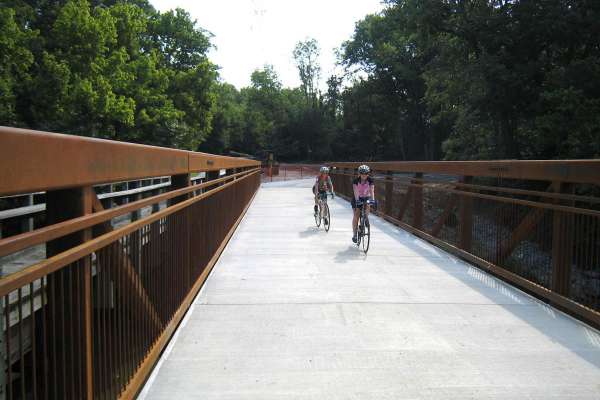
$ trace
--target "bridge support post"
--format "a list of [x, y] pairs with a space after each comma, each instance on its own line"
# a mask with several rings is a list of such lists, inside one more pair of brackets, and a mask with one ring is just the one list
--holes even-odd
[[[213, 171], [207, 171], [206, 174], [206, 178], [207, 182], [210, 181], [217, 179], [220, 177], [220, 170], [215, 170]], [[216, 186], [220, 186], [218, 183]]]
[[353, 198], [354, 197], [353, 188], [353, 181], [357, 176], [356, 170], [352, 168], [348, 168], [350, 169], [344, 170], [348, 173], [348, 177], [345, 180], [348, 190], [348, 194], [349, 198]]
[[[570, 290], [571, 262], [573, 257], [574, 234], [574, 219], [572, 214], [557, 210], [553, 210], [552, 256], [552, 280], [551, 285], [552, 291], [568, 297]], [[558, 183], [558, 192], [567, 193], [573, 193], [573, 184]]]
[[[184, 188], [190, 186], [190, 182], [191, 183], [189, 174], [183, 174], [179, 175], [175, 175], [171, 177], [171, 190], [174, 190]], [[172, 199], [169, 199], [168, 204], [169, 206], [186, 200], [189, 198], [189, 194], [184, 194], [186, 195], [179, 196]]]
[[[131, 222], [136, 221], [140, 219], [141, 217], [141, 210], [137, 210], [132, 212], [131, 215]], [[132, 189], [139, 188], [140, 186], [141, 181], [131, 181], [133, 182], [129, 182], [129, 188]], [[141, 199], [141, 194], [140, 193], [132, 195], [132, 201], [136, 201]]]
[[[185, 281], [189, 289], [191, 286], [191, 273], [190, 273], [192, 264], [190, 252], [191, 250], [191, 237], [190, 233], [191, 229], [190, 226], [191, 222], [190, 213], [190, 209], [188, 208], [182, 211], [179, 211], [185, 213], [185, 217], [182, 228], [183, 231], [180, 237], [180, 246], [184, 248], [181, 249], [183, 256], [183, 269], [185, 276]], [[180, 189], [191, 185], [190, 174], [182, 174], [180, 175], [175, 175], [171, 176], [171, 190]], [[187, 200], [193, 195], [189, 193], [184, 195], [173, 198], [168, 201], [168, 206]]]
[[[7, 364], [6, 360], [10, 360], [10, 357], [7, 357], [8, 353], [6, 347], [5, 339], [5, 335], [3, 333], [0, 337], [0, 400], [6, 400], [7, 394], [4, 388], [7, 387], [8, 379], [6, 371], [7, 371]], [[0, 315], [4, 316], [5, 309], [4, 306], [4, 300], [0, 300]], [[10, 308], [7, 304], [6, 312], [10, 312]], [[10, 330], [7, 328], [7, 336]]]
[[385, 185], [385, 206], [384, 213], [389, 216], [393, 215], [392, 214], [393, 202], [393, 171], [387, 171]]
[[[226, 175], [229, 175], [227, 176], [233, 175], [239, 172], [238, 169], [239, 168], [234, 168], [230, 169], [227, 169], [226, 171]], [[234, 180], [236, 179], [235, 177]]]
[[[22, 232], [29, 232], [33, 230], [34, 228], [34, 218], [30, 216], [27, 216], [22, 222]], [[25, 204], [26, 206], [30, 206], [34, 205], [34, 196], [33, 194], [29, 194], [26, 199], [26, 203]]]
[[[461, 196], [459, 204], [459, 228], [460, 240], [459, 238], [460, 248], [471, 253], [472, 245], [473, 211], [473, 198], [469, 196]], [[470, 184], [472, 181], [472, 176], [465, 176], [460, 179], [462, 183]]]
[[[156, 203], [152, 205], [152, 214], [153, 214], [159, 211], [160, 207], [161, 206], [157, 203]], [[164, 181], [161, 179], [152, 179], [151, 182], [152, 185], [163, 183], [162, 181]], [[155, 196], [159, 194], [161, 190], [157, 189], [151, 192], [151, 196]]]
[[419, 230], [423, 230], [423, 194], [422, 183], [423, 173], [415, 173], [415, 180], [413, 180], [413, 188], [413, 219], [412, 223], [413, 227]]
[[[58, 355], [82, 345], [83, 349], [78, 359], [63, 368], [67, 376], [63, 376], [61, 371], [51, 370], [49, 382], [57, 387], [56, 393], [62, 398], [68, 398], [77, 395], [73, 393], [69, 396], [71, 386], [65, 387], [59, 382], [73, 382], [83, 376], [81, 392], [86, 399], [93, 399], [93, 364], [92, 317], [93, 313], [91, 255], [84, 258], [79, 265], [75, 264], [73, 269], [63, 269], [47, 275], [47, 306], [51, 305], [52, 312], [47, 312], [48, 321], [46, 326], [63, 326], [67, 331], [57, 334], [49, 329], [44, 332], [46, 342], [50, 348], [54, 350], [53, 358], [60, 359]], [[94, 189], [89, 186], [79, 188], [49, 191], [46, 195], [46, 209], [47, 221], [49, 225], [91, 213], [93, 212]], [[92, 239], [92, 229], [84, 230], [46, 243], [46, 254], [48, 258]], [[73, 315], [69, 315], [63, 310], [62, 303], [67, 295], [80, 300], [82, 321], [78, 321]], [[67, 332], [80, 332], [81, 336], [77, 335], [73, 337]], [[72, 288], [73, 293], [65, 293], [66, 288]]]

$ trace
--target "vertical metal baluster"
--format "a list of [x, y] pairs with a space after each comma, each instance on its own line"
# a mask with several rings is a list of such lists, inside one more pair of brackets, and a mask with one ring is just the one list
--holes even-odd
[[[149, 282], [149, 286], [152, 302], [157, 313], [160, 316], [161, 320], [164, 320], [158, 297], [156, 294], [156, 267], [158, 259], [158, 254], [157, 249], [159, 241], [160, 231], [160, 219], [152, 223], [150, 232], [149, 255], [149, 269], [150, 275]], [[148, 333], [149, 331], [147, 342], [143, 350], [143, 357], [145, 357], [147, 350], [154, 342], [154, 338], [156, 333], [155, 328], [152, 324], [151, 317], [148, 313], [144, 313], [147, 319]]]
[[96, 311], [96, 327], [95, 331], [96, 351], [98, 356], [95, 362], [95, 367], [97, 371], [95, 385], [95, 393], [101, 398], [105, 398], [105, 385], [104, 372], [105, 364], [104, 359], [106, 351], [104, 345], [103, 339], [104, 337], [102, 316], [103, 318], [103, 300], [102, 281], [104, 268], [106, 267], [105, 254], [105, 247], [97, 252], [96, 267]]
[[123, 237], [115, 241], [114, 268], [112, 271], [113, 277], [112, 293], [113, 305], [113, 310], [112, 314], [113, 322], [113, 359], [114, 381], [114, 388], [115, 400], [119, 395], [122, 376], [121, 373], [121, 355], [120, 332], [120, 308], [118, 290], [119, 292], [119, 284], [121, 269], [125, 266], [126, 260], [126, 254], [124, 254], [124, 237]]
[[171, 275], [170, 276], [169, 284], [171, 293], [170, 296], [170, 300], [168, 305], [169, 321], [173, 316], [173, 306], [177, 293], [178, 274], [180, 274], [179, 267], [179, 254], [173, 254], [172, 249], [174, 238], [177, 234], [176, 229], [179, 228], [178, 217], [179, 212], [177, 212], [168, 217], [169, 223], [168, 239], [166, 253], [168, 259], [172, 260], [172, 268], [165, 269], [165, 274]]
[[119, 283], [117, 287], [118, 290], [116, 298], [118, 302], [119, 328], [120, 365], [119, 369], [120, 373], [120, 386], [118, 391], [119, 395], [127, 383], [125, 379], [126, 375], [126, 347], [124, 344], [125, 337], [124, 304], [124, 294], [126, 282], [126, 275], [125, 262], [130, 269], [134, 270], [129, 273], [135, 273], [133, 264], [131, 259], [130, 240], [130, 234], [124, 236], [124, 254], [121, 256], [124, 257], [123, 265], [119, 264], [117, 276]]
[[[149, 283], [150, 274], [149, 267], [149, 260], [150, 232], [150, 223], [144, 227], [144, 235], [142, 236], [141, 261], [140, 265], [145, 284], [142, 286], [145, 288], [148, 298], [149, 304], [152, 304], [151, 299], [151, 295]], [[136, 313], [141, 317], [138, 324], [138, 331], [139, 337], [137, 341], [139, 346], [136, 355], [136, 370], [139, 366], [143, 356], [143, 350], [146, 345], [148, 332], [147, 313], [142, 313], [141, 311]], [[147, 243], [144, 245], [143, 240]]]
[[[589, 216], [580, 215], [581, 219], [585, 222], [583, 230], [584, 234], [582, 239], [575, 242], [580, 248], [582, 242], [584, 247], [583, 251], [584, 253], [583, 260], [577, 262], [576, 266], [582, 274], [588, 271], [592, 272], [593, 264], [594, 259], [593, 254], [592, 242], [591, 238], [593, 237], [593, 217]], [[591, 307], [595, 306], [590, 301], [589, 305], [588, 302], [580, 300], [585, 305]], [[582, 291], [583, 287], [578, 287], [577, 292], [583, 295]]]
[[21, 399], [25, 399], [26, 395], [25, 388], [25, 382], [26, 378], [25, 371], [25, 359], [23, 339], [23, 313], [22, 292], [22, 288], [19, 288], [17, 292], [18, 299], [17, 303], [18, 307], [18, 325], [19, 347], [19, 363], [20, 367]]
[[[594, 240], [590, 240], [590, 245], [592, 248], [592, 259], [590, 265], [592, 269], [596, 265], [596, 271], [600, 274], [600, 232], [598, 228], [599, 217], [590, 217], [592, 220], [593, 231], [592, 238]], [[600, 309], [600, 279], [596, 279], [596, 293], [598, 294], [595, 306], [595, 309]]]
[[74, 334], [73, 339], [72, 337], [74, 351], [73, 378], [75, 386], [74, 395], [77, 398], [84, 398], [84, 395], [82, 391], [84, 384], [83, 375], [85, 370], [85, 366], [82, 362], [83, 354], [81, 343], [82, 334], [81, 325], [81, 308], [80, 306], [82, 298], [81, 284], [81, 270], [83, 267], [83, 259], [79, 259], [74, 265], [74, 268], [72, 272], [73, 278], [73, 313], [71, 317], [74, 319], [74, 324], [72, 323]]
[[110, 346], [110, 320], [109, 316], [110, 310], [110, 270], [112, 267], [112, 261], [111, 257], [112, 253], [112, 243], [106, 247], [106, 262], [104, 270], [104, 280], [102, 285], [104, 302], [103, 303], [103, 329], [104, 333], [105, 365], [104, 375], [105, 379], [105, 388], [106, 398], [112, 399], [111, 389], [112, 375], [112, 367], [110, 361], [110, 357], [112, 349]]
[[[145, 339], [144, 336], [144, 332], [146, 332], [144, 315], [134, 309], [134, 305], [132, 303], [132, 312], [135, 316], [134, 323], [134, 340], [135, 348], [133, 369], [137, 370], [139, 364], [139, 360], [141, 360], [141, 351]], [[144, 241], [148, 231], [147, 229], [148, 225], [141, 228], [139, 240], [140, 251], [139, 254], [140, 259], [138, 264], [140, 272], [141, 279], [139, 283], [140, 287], [144, 287], [143, 283], [146, 279], [147, 273], [146, 265], [145, 263], [147, 259], [147, 244], [144, 246]], [[147, 298], [149, 302], [150, 295], [146, 289]]]
[[30, 307], [31, 329], [30, 333], [31, 341], [32, 372], [32, 384], [33, 400], [37, 400], [38, 396], [37, 395], [38, 390], [37, 383], [37, 359], [36, 355], [37, 349], [36, 342], [37, 344], [35, 328], [36, 330], [35, 315], [35, 301], [34, 282], [30, 282]]
[[103, 283], [102, 287], [104, 300], [103, 305], [103, 325], [105, 361], [104, 370], [105, 386], [104, 391], [105, 389], [106, 398], [111, 399], [111, 375], [112, 373], [110, 361], [110, 356], [111, 350], [109, 337], [110, 333], [110, 321], [109, 317], [110, 309], [110, 274], [109, 272], [112, 267], [111, 253], [112, 247], [110, 245], [106, 247], [106, 262], [104, 270]]
[[582, 218], [582, 216], [574, 213], [571, 218], [573, 221], [573, 234], [575, 238], [573, 242], [574, 247], [571, 258], [569, 262], [571, 266], [570, 271], [570, 275], [568, 278], [568, 284], [570, 296], [569, 297], [576, 300], [581, 294], [581, 286], [577, 281], [573, 282], [571, 278], [575, 273], [573, 266], [577, 269], [580, 269], [580, 266], [585, 265], [585, 261], [587, 258], [586, 246], [580, 245], [586, 241], [585, 229], [587, 228], [586, 220]]
[[70, 374], [69, 378], [71, 390], [71, 398], [76, 398], [75, 380], [75, 376], [79, 375], [79, 371], [76, 372], [75, 362], [76, 358], [75, 345], [77, 341], [77, 336], [75, 336], [74, 325], [72, 319], [74, 315], [74, 304], [76, 295], [75, 295], [73, 287], [73, 272], [78, 269], [79, 261], [78, 261], [64, 268], [65, 273], [67, 274], [68, 284], [68, 307], [69, 313], [68, 315], [70, 319], [68, 323], [68, 328], [70, 337], [68, 342], [70, 353], [70, 358], [68, 367]]
[[182, 252], [175, 252], [173, 248], [176, 238], [181, 237], [181, 232], [178, 230], [182, 228], [180, 222], [181, 210], [173, 215], [172, 231], [170, 233], [170, 239], [168, 252], [174, 260], [174, 267], [171, 271], [175, 273], [175, 278], [172, 282], [172, 300], [169, 309], [170, 319], [173, 318], [179, 295], [179, 286], [180, 280], [183, 275], [181, 268], [182, 264]]
[[113, 271], [116, 266], [115, 263], [115, 259], [116, 247], [119, 241], [116, 241], [110, 244], [110, 266], [107, 270], [107, 279], [108, 283], [107, 287], [108, 311], [108, 320], [107, 324], [108, 330], [108, 356], [109, 360], [108, 363], [109, 367], [108, 371], [109, 381], [109, 395], [111, 399], [117, 398], [114, 392], [115, 380], [115, 368], [114, 357], [115, 353], [114, 340], [114, 331], [113, 308], [114, 294]]
[[5, 296], [5, 313], [6, 335], [6, 339], [7, 377], [7, 387], [8, 399], [11, 400], [13, 399], [12, 371], [12, 362], [10, 330], [10, 293]]
[[66, 320], [65, 305], [65, 270], [63, 269], [58, 271], [59, 281], [59, 304], [61, 317], [60, 320], [61, 324], [60, 331], [60, 336], [62, 340], [61, 353], [62, 368], [63, 380], [62, 385], [63, 394], [66, 396], [68, 384], [67, 383], [67, 371], [66, 348], [67, 348], [66, 341], [66, 329], [65, 324]]
[[[124, 293], [127, 289], [126, 286], [130, 289], [128, 283], [132, 281], [126, 277], [130, 274], [136, 273], [132, 261], [132, 253], [130, 247], [130, 234], [123, 236], [124, 244], [124, 254], [121, 256], [124, 257], [123, 263], [119, 263], [117, 277], [119, 281], [117, 298], [118, 302], [118, 307], [120, 331], [119, 337], [120, 355], [120, 385], [118, 393], [120, 394], [127, 383], [126, 378], [126, 352], [127, 350], [124, 342], [126, 338], [125, 332], [124, 305]], [[125, 262], [128, 268], [125, 270]], [[131, 270], [128, 275], [129, 267]], [[132, 279], [135, 275], [131, 275]]]
[[133, 292], [138, 292], [135, 287], [137, 283], [142, 277], [141, 271], [139, 267], [139, 236], [140, 228], [133, 233], [133, 247], [132, 251], [133, 255], [133, 267], [138, 275], [138, 279], [135, 280], [132, 285], [131, 290], [127, 290], [124, 294], [125, 303], [124, 308], [126, 310], [127, 332], [127, 372], [126, 381], [129, 382], [133, 373], [133, 359], [135, 346], [134, 339], [134, 325], [137, 319], [136, 313], [133, 312], [131, 302], [131, 296]]
[[44, 400], [48, 400], [49, 391], [50, 391], [48, 379], [49, 370], [48, 359], [48, 352], [47, 333], [49, 329], [47, 321], [48, 295], [48, 285], [47, 283], [48, 277], [46, 276], [41, 279], [40, 284], [41, 308], [42, 314], [41, 321], [42, 327], [41, 331], [42, 339], [42, 343], [43, 351], [42, 349], [43, 363], [43, 382], [44, 380], [43, 388], [43, 392]]
[[[148, 277], [146, 286], [149, 296], [149, 300], [157, 314], [160, 315], [158, 305], [155, 300], [153, 284], [154, 272], [154, 258], [155, 254], [154, 249], [155, 243], [153, 235], [155, 235], [154, 231], [158, 224], [155, 222], [148, 225], [146, 252], [146, 258], [145, 258], [147, 269], [147, 273]], [[151, 323], [151, 316], [146, 312], [142, 312], [143, 320], [144, 324], [142, 333], [144, 337], [143, 345], [140, 350], [140, 364], [145, 356], [147, 347], [151, 344], [154, 328]]]
[[56, 327], [56, 307], [57, 293], [56, 295], [57, 287], [57, 275], [56, 277], [57, 272], [52, 273], [48, 276], [51, 280], [50, 289], [51, 294], [50, 301], [50, 319], [52, 322], [52, 335], [50, 335], [51, 340], [52, 350], [50, 354], [50, 358], [52, 361], [52, 382], [50, 386], [54, 389], [54, 398], [57, 399], [59, 398], [58, 393], [58, 386], [59, 386], [57, 374], [57, 357], [58, 359], [57, 350], [57, 343], [58, 337]]

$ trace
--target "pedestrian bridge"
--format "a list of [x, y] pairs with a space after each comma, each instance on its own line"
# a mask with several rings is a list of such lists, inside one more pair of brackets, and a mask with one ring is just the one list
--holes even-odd
[[[2, 302], [2, 397], [8, 399], [355, 399], [599, 399], [600, 395], [600, 216], [594, 190], [600, 176], [599, 161], [428, 163], [373, 163], [380, 209], [371, 218], [372, 245], [366, 255], [351, 242], [350, 180], [355, 163], [336, 163], [332, 177], [339, 196], [329, 202], [333, 222], [329, 233], [316, 227], [312, 215], [311, 179], [260, 183], [260, 167], [255, 161], [5, 128], [0, 128], [0, 196], [14, 196], [43, 192], [44, 219], [31, 230], [0, 239], [0, 261], [5, 265], [25, 257], [30, 263], [0, 279]], [[100, 184], [169, 175], [171, 184], [159, 193], [134, 192], [118, 205], [99, 199]], [[193, 180], [202, 171], [206, 178]]]

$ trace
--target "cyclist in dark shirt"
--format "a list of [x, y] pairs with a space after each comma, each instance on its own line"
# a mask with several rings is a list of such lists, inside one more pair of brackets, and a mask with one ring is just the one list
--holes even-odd
[[331, 179], [329, 175], [329, 168], [324, 166], [320, 168], [320, 174], [316, 178], [315, 182], [312, 188], [315, 203], [314, 208], [314, 214], [316, 217], [318, 210], [318, 200], [319, 194], [327, 193], [328, 188], [333, 197], [334, 190], [333, 185]]

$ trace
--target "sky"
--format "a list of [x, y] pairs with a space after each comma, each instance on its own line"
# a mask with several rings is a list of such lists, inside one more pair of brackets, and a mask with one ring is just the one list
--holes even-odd
[[326, 79], [335, 72], [342, 72], [341, 68], [335, 66], [336, 58], [334, 52], [344, 41], [350, 39], [354, 31], [355, 23], [367, 15], [381, 11], [383, 7], [379, 0], [198, 0], [150, 0], [154, 7], [162, 12], [179, 7], [188, 11], [199, 27], [207, 30], [214, 35], [211, 41], [216, 47], [210, 51], [209, 56], [212, 61], [221, 67], [220, 74], [222, 80], [235, 85], [238, 89], [250, 85], [250, 76], [253, 71], [267, 64], [273, 65], [284, 87], [298, 87], [300, 82], [292, 53], [297, 42], [314, 37], [319, 43], [321, 49], [319, 62], [321, 66], [320, 88], [326, 88]]

